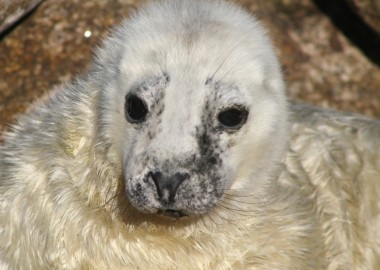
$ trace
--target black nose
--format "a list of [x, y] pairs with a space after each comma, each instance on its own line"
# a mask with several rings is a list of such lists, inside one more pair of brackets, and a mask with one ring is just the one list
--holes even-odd
[[179, 186], [180, 186], [183, 181], [189, 178], [189, 174], [187, 173], [175, 173], [174, 175], [170, 176], [166, 176], [161, 173], [162, 172], [156, 171], [158, 172], [150, 172], [149, 175], [153, 180], [157, 189], [157, 192], [159, 197], [163, 202], [168, 203], [173, 203], [174, 201], [175, 196]]

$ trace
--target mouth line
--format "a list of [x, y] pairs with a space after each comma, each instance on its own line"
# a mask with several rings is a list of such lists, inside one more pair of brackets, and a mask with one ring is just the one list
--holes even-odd
[[164, 210], [160, 210], [156, 213], [158, 214], [167, 217], [175, 219], [179, 219], [184, 217], [188, 217], [189, 216], [181, 211], [173, 209], [166, 209]]

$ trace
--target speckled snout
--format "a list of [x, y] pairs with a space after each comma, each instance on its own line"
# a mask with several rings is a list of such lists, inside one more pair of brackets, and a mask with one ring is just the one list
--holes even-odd
[[211, 210], [217, 203], [222, 196], [225, 182], [222, 167], [213, 164], [207, 163], [207, 169], [205, 169], [206, 165], [202, 157], [194, 155], [181, 161], [180, 158], [160, 161], [159, 158], [150, 156], [147, 162], [141, 162], [147, 157], [144, 155], [137, 158], [134, 162], [135, 165], [139, 164], [141, 169], [134, 171], [126, 170], [126, 192], [129, 200], [134, 207], [141, 212], [162, 215], [174, 218], [203, 214]]

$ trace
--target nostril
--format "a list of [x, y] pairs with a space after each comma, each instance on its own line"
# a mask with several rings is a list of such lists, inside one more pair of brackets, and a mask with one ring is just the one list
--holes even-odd
[[157, 189], [157, 192], [160, 198], [163, 196], [163, 192], [162, 194], [163, 189], [162, 182], [162, 173], [160, 172], [149, 172], [149, 174], [148, 174], [152, 179]]
[[170, 176], [166, 176], [161, 173], [162, 172], [156, 171], [158, 172], [149, 172], [149, 175], [152, 179], [156, 187], [157, 191], [157, 193], [160, 199], [165, 202], [173, 203], [174, 201], [175, 196], [179, 187], [183, 182], [191, 176], [187, 173], [175, 173], [174, 175]]

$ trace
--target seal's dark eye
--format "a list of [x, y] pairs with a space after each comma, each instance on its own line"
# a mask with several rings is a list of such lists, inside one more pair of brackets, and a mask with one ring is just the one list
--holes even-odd
[[148, 112], [147, 106], [146, 105], [144, 101], [136, 95], [134, 94], [129, 94], [126, 96], [125, 105], [125, 111], [126, 119], [131, 123], [140, 123], [144, 121]]
[[245, 108], [241, 107], [234, 107], [230, 108], [227, 108], [220, 112], [217, 117], [219, 122], [220, 122], [223, 127], [231, 129], [237, 129], [241, 127], [245, 124], [246, 121], [248, 116], [248, 112]]

